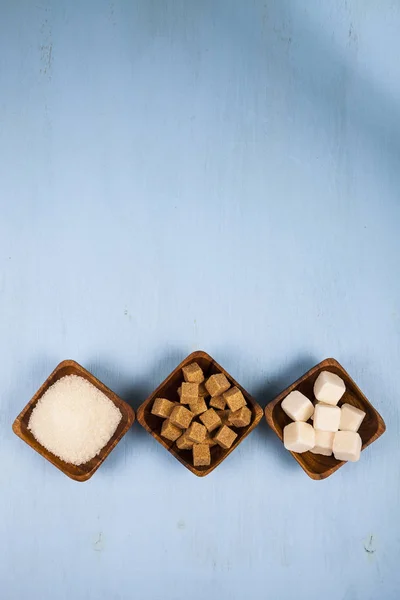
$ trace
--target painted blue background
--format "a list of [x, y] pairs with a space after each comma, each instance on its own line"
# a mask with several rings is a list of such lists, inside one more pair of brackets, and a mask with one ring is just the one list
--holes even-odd
[[[399, 266], [400, 2], [387, 0], [135, 1], [0, 0], [0, 581], [3, 600], [131, 600], [235, 599], [250, 598], [350, 600], [398, 599], [400, 591], [399, 450], [400, 271]], [[192, 349], [206, 349], [264, 405], [309, 367], [329, 355], [340, 360], [387, 421], [388, 433], [362, 455], [362, 460], [322, 482], [310, 481], [264, 423], [223, 464], [205, 480], [195, 478], [136, 424], [90, 482], [81, 485], [66, 478], [12, 434], [11, 422], [60, 360], [73, 357], [136, 407]]]

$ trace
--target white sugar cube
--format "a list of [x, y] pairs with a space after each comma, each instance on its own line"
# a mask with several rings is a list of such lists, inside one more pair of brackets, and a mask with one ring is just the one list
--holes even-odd
[[339, 428], [341, 412], [341, 408], [327, 404], [319, 403], [315, 406], [313, 424], [316, 429], [324, 431], [333, 432], [337, 432]]
[[332, 456], [332, 450], [335, 433], [327, 431], [315, 430], [315, 446], [310, 451], [315, 454], [319, 454], [327, 456]]
[[314, 406], [314, 411], [311, 417], [310, 416], [311, 420], [315, 420], [314, 419], [315, 406], [317, 406], [319, 404], [325, 404], [323, 403], [319, 403], [317, 402]]
[[362, 441], [360, 436], [357, 432], [349, 431], [338, 431], [335, 435], [333, 445], [333, 454], [337, 460], [348, 461], [354, 462], [359, 460], [361, 451]]
[[347, 403], [346, 403], [341, 406], [341, 417], [339, 427], [340, 430], [357, 432], [366, 414], [365, 412]]
[[299, 421], [291, 423], [283, 429], [283, 439], [285, 448], [290, 451], [300, 453], [308, 451], [315, 446], [315, 432], [311, 424]]
[[332, 405], [336, 405], [343, 395], [346, 389], [344, 381], [337, 375], [327, 371], [323, 371], [318, 376], [314, 384], [314, 394], [317, 400]]
[[314, 407], [311, 401], [304, 395], [298, 391], [293, 391], [282, 401], [281, 406], [283, 410], [292, 420], [297, 421], [306, 421], [310, 418], [314, 411]]

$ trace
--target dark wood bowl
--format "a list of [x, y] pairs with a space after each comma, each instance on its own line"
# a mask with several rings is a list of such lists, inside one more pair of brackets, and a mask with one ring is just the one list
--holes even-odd
[[[386, 430], [385, 423], [380, 415], [367, 399], [343, 367], [334, 358], [328, 358], [314, 367], [286, 389], [276, 398], [265, 407], [265, 416], [269, 425], [283, 442], [283, 428], [292, 421], [284, 412], [281, 407], [282, 400], [292, 391], [298, 390], [311, 400], [315, 399], [313, 389], [314, 383], [320, 372], [325, 370], [335, 373], [344, 380], [346, 387], [346, 392], [337, 405], [341, 406], [344, 402], [350, 404], [364, 411], [366, 415], [360, 427], [359, 431], [362, 441], [362, 451], [379, 438]], [[333, 456], [323, 456], [308, 452], [299, 454], [290, 452], [303, 469], [312, 479], [319, 480], [327, 478], [345, 464], [345, 462], [336, 460]]]
[[[147, 431], [190, 471], [200, 477], [208, 475], [226, 458], [259, 423], [264, 412], [248, 392], [234, 380], [232, 376], [223, 369], [213, 358], [203, 351], [196, 351], [183, 360], [144, 402], [137, 411], [137, 420]], [[160, 397], [166, 398], [172, 401], [179, 401], [177, 389], [183, 381], [182, 368], [195, 361], [200, 365], [206, 378], [218, 372], [224, 373], [233, 386], [237, 386], [242, 392], [252, 413], [252, 422], [246, 427], [234, 429], [238, 436], [230, 449], [225, 450], [218, 446], [211, 447], [211, 466], [193, 467], [192, 450], [179, 450], [174, 443], [161, 437], [161, 427], [164, 420], [150, 413], [155, 398]]]
[[[58, 365], [18, 416], [15, 420], [12, 427], [15, 434], [70, 478], [82, 482], [88, 480], [100, 466], [130, 428], [135, 418], [133, 409], [89, 372], [73, 360], [65, 360]], [[63, 377], [69, 375], [76, 375], [84, 378], [106, 395], [121, 411], [122, 418], [113, 436], [99, 454], [86, 463], [78, 466], [65, 462], [51, 453], [38, 442], [28, 428], [29, 419], [36, 404], [50, 386]]]

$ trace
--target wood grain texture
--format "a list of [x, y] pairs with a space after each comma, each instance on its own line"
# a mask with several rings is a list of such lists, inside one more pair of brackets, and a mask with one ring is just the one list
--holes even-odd
[[[222, 463], [254, 429], [259, 423], [263, 414], [262, 409], [248, 392], [222, 367], [209, 355], [203, 351], [195, 351], [185, 358], [152, 393], [139, 408], [137, 412], [137, 420], [145, 429], [191, 472], [200, 477], [206, 476]], [[162, 419], [152, 414], [151, 410], [155, 399], [159, 397], [166, 398], [172, 401], [177, 401], [177, 389], [184, 380], [182, 372], [182, 368], [196, 361], [203, 370], [206, 379], [215, 373], [223, 373], [233, 386], [237, 386], [242, 392], [252, 413], [251, 423], [246, 427], [234, 429], [238, 436], [230, 449], [224, 449], [218, 445], [211, 448], [211, 466], [193, 466], [192, 450], [179, 450], [174, 442], [169, 441], [161, 436]]]
[[[84, 482], [91, 478], [129, 429], [134, 421], [135, 417], [133, 409], [93, 375], [76, 362], [72, 360], [63, 360], [54, 370], [16, 418], [12, 427], [15, 434], [65, 474], [76, 481]], [[75, 375], [84, 378], [108, 397], [121, 411], [122, 417], [118, 427], [109, 441], [101, 450], [98, 455], [82, 465], [75, 465], [65, 462], [42, 446], [35, 438], [28, 428], [30, 416], [38, 401], [49, 388], [60, 379], [69, 375]]]
[[[359, 431], [362, 441], [362, 450], [378, 439], [387, 429], [381, 416], [368, 400], [344, 368], [334, 358], [328, 358], [321, 362], [311, 369], [287, 388], [265, 407], [265, 416], [268, 423], [283, 443], [283, 428], [292, 421], [281, 408], [282, 401], [291, 391], [298, 390], [310, 399], [314, 400], [313, 388], [315, 381], [320, 373], [325, 370], [335, 373], [343, 379], [346, 385], [346, 392], [337, 405], [348, 403], [364, 411], [366, 415], [360, 427]], [[347, 463], [339, 461], [332, 456], [326, 456], [315, 454], [311, 452], [299, 453], [290, 452], [303, 469], [312, 479], [319, 480], [325, 479]]]

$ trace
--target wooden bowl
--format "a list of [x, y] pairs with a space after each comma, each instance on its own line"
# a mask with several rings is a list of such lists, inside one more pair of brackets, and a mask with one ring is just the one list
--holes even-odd
[[[314, 367], [286, 389], [276, 398], [265, 407], [265, 416], [269, 425], [283, 442], [283, 428], [292, 421], [284, 412], [281, 407], [282, 400], [292, 391], [298, 390], [310, 399], [315, 400], [313, 389], [314, 383], [321, 371], [329, 371], [335, 373], [344, 380], [346, 387], [346, 392], [337, 405], [341, 406], [344, 402], [350, 404], [364, 411], [366, 415], [360, 427], [359, 431], [362, 441], [362, 450], [379, 438], [386, 430], [385, 423], [380, 415], [367, 399], [343, 367], [334, 359], [328, 358]], [[291, 454], [309, 476], [315, 480], [319, 480], [327, 478], [345, 464], [345, 462], [336, 460], [333, 456], [323, 456], [308, 452], [299, 454], [291, 452]]]
[[[73, 360], [65, 360], [58, 365], [15, 420], [12, 427], [15, 434], [65, 474], [76, 481], [87, 481], [100, 466], [126, 433], [134, 421], [135, 417], [133, 409], [89, 372]], [[99, 454], [86, 463], [78, 466], [65, 462], [44, 448], [34, 437], [28, 428], [29, 419], [34, 408], [38, 401], [53, 383], [68, 375], [76, 375], [84, 378], [106, 395], [121, 411], [122, 418], [113, 436]]]
[[[137, 411], [137, 420], [147, 431], [190, 471], [200, 477], [208, 475], [224, 460], [259, 423], [264, 412], [248, 392], [233, 379], [213, 358], [203, 351], [196, 351], [183, 360], [144, 402]], [[242, 392], [252, 413], [252, 422], [246, 427], [234, 429], [238, 436], [230, 449], [225, 450], [219, 446], [211, 447], [211, 466], [193, 467], [192, 450], [179, 450], [174, 443], [161, 437], [161, 427], [164, 420], [150, 413], [154, 401], [158, 396], [173, 401], [179, 401], [177, 390], [183, 381], [182, 367], [195, 361], [198, 363], [202, 369], [206, 378], [216, 373], [223, 372], [233, 386], [237, 386]]]

